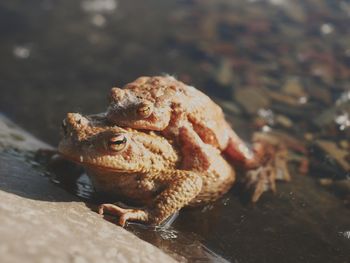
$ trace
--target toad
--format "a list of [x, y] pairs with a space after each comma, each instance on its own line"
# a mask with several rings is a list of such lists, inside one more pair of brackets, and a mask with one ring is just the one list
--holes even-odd
[[[107, 194], [129, 200], [142, 207], [138, 209], [123, 208], [114, 204], [104, 204], [100, 206], [99, 212], [103, 214], [105, 210], [119, 216], [119, 224], [124, 226], [127, 221], [139, 221], [153, 225], [158, 225], [175, 212], [186, 206], [194, 206], [213, 201], [221, 196], [230, 189], [235, 180], [235, 174], [232, 168], [221, 155], [219, 150], [209, 144], [205, 144], [193, 129], [184, 125], [179, 130], [182, 148], [178, 149], [174, 143], [154, 132], [145, 132], [127, 128], [123, 128], [113, 125], [107, 125], [105, 118], [97, 115], [85, 117], [76, 113], [68, 113], [62, 124], [64, 135], [59, 145], [58, 150], [63, 157], [83, 165], [97, 190]], [[186, 155], [186, 159], [181, 158]]]
[[[159, 131], [167, 138], [178, 142], [181, 148], [187, 148], [187, 141], [183, 139], [180, 131], [185, 125], [193, 133], [197, 134], [201, 141], [218, 149], [229, 158], [232, 163], [237, 164], [247, 170], [251, 170], [247, 176], [251, 188], [253, 192], [252, 200], [257, 201], [263, 192], [269, 190], [275, 191], [275, 176], [277, 170], [281, 180], [289, 180], [289, 175], [283, 160], [283, 154], [275, 152], [273, 147], [262, 140], [257, 140], [252, 143], [252, 151], [239, 137], [227, 122], [221, 108], [205, 94], [191, 86], [187, 85], [171, 76], [156, 76], [154, 77], [141, 77], [121, 88], [112, 88], [110, 95], [110, 104], [107, 110], [107, 117], [110, 123], [125, 127], [144, 130]], [[191, 158], [193, 152], [182, 151], [184, 160]], [[192, 145], [200, 150], [200, 145]]]

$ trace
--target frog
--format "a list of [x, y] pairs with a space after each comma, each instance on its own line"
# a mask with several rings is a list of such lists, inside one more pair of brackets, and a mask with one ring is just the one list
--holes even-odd
[[[263, 140], [254, 140], [250, 147], [240, 138], [226, 120], [222, 108], [208, 96], [194, 87], [186, 84], [169, 75], [164, 76], [140, 77], [121, 88], [115, 87], [111, 89], [109, 97], [110, 103], [107, 109], [106, 117], [111, 124], [143, 130], [158, 131], [166, 138], [177, 141], [180, 147], [188, 147], [182, 141], [180, 130], [185, 126], [198, 135], [201, 141], [216, 148], [234, 164], [240, 166], [246, 171], [247, 187], [251, 189], [253, 202], [256, 202], [264, 191], [275, 191], [276, 172], [279, 180], [289, 181], [290, 177], [285, 162], [285, 151], [280, 150], [276, 151], [279, 147], [273, 147]], [[183, 160], [190, 159], [193, 153], [183, 151]], [[201, 150], [200, 145], [194, 146]]]
[[[105, 116], [99, 115], [84, 116], [78, 113], [68, 113], [62, 124], [63, 136], [58, 147], [59, 154], [64, 158], [82, 165], [85, 169], [97, 191], [107, 194], [114, 200], [119, 198], [130, 201], [137, 208], [126, 208], [114, 203], [104, 203], [99, 208], [99, 214], [110, 213], [119, 217], [118, 224], [124, 227], [127, 222], [140, 222], [150, 225], [160, 225], [171, 215], [184, 207], [200, 206], [216, 200], [228, 191], [237, 179], [233, 166], [223, 157], [218, 149], [209, 144], [204, 143], [198, 135], [192, 128], [185, 125], [179, 129], [182, 147], [155, 131], [137, 130], [109, 124]], [[182, 159], [185, 154], [187, 159]]]

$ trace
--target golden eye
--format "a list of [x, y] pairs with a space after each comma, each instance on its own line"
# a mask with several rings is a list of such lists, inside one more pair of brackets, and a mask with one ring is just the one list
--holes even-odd
[[127, 138], [122, 134], [118, 134], [120, 135], [116, 135], [110, 138], [108, 144], [110, 149], [114, 151], [120, 151], [124, 149], [127, 143]]
[[144, 118], [146, 118], [150, 116], [153, 110], [152, 104], [150, 103], [145, 102], [140, 105], [140, 106], [137, 110], [138, 115], [139, 115]]

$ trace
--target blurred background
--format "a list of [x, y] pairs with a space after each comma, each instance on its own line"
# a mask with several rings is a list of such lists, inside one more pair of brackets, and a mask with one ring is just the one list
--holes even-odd
[[[350, 73], [350, 1], [318, 0], [253, 0], [183, 1], [85, 0], [78, 1], [30, 0], [26, 1], [13, 0], [0, 2], [0, 90], [0, 110], [42, 139], [56, 145], [59, 139], [58, 128], [67, 111], [87, 113], [103, 112], [106, 108], [108, 90], [114, 86], [121, 86], [143, 75], [171, 74], [217, 98], [224, 100], [230, 115], [245, 119], [259, 117], [266, 120], [268, 125], [293, 130], [293, 134], [302, 136], [317, 129], [333, 129], [322, 136], [334, 136], [335, 140], [348, 134], [349, 121]], [[334, 109], [328, 116], [327, 109]]]
[[[0, 111], [41, 139], [56, 146], [60, 137], [60, 124], [67, 112], [78, 112], [87, 114], [106, 111], [108, 91], [114, 86], [120, 87], [140, 76], [149, 75], [171, 74], [181, 80], [202, 90], [220, 104], [239, 135], [248, 141], [254, 131], [272, 131], [295, 150], [291, 158], [298, 163], [307, 159], [309, 170], [304, 167], [295, 168], [296, 174], [305, 172], [314, 177], [323, 185], [332, 188], [346, 206], [350, 203], [349, 177], [350, 163], [350, 1], [346, 0], [179, 0], [150, 0], [146, 1], [126, 0], [25, 0], [0, 1]], [[316, 255], [322, 249], [326, 255], [339, 253], [322, 240], [316, 247], [311, 236], [308, 243]], [[213, 237], [218, 250], [232, 256], [228, 244], [217, 243], [214, 232]], [[280, 245], [279, 233], [284, 232], [283, 227], [275, 233], [274, 240]], [[347, 253], [343, 245], [339, 258], [344, 259]], [[321, 231], [332, 227], [320, 224]], [[237, 247], [242, 242], [235, 240]], [[264, 255], [263, 246], [259, 255]], [[296, 229], [291, 227], [290, 234]]]

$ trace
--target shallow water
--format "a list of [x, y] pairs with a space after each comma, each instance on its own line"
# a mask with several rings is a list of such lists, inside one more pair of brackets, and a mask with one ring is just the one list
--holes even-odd
[[[0, 110], [27, 130], [53, 145], [57, 145], [60, 135], [59, 129], [61, 121], [67, 112], [97, 113], [106, 110], [108, 90], [113, 86], [121, 86], [141, 75], [172, 74], [189, 84], [201, 89], [219, 102], [238, 134], [248, 141], [253, 131], [275, 131], [293, 149], [291, 166], [293, 179], [292, 184], [279, 184], [276, 196], [267, 193], [255, 207], [240, 201], [237, 188], [217, 202], [203, 209], [182, 211], [167, 232], [155, 232], [130, 224], [130, 230], [167, 251], [195, 261], [216, 260], [221, 257], [233, 262], [346, 262], [350, 257], [349, 226], [349, 197], [350, 123], [350, 27], [350, 2], [326, 0], [288, 1], [284, 0], [182, 1], [86, 0], [74, 1], [32, 0], [24, 1], [13, 0], [0, 2]], [[95, 195], [87, 180], [78, 181], [60, 177], [57, 182], [91, 203], [98, 203], [102, 198]], [[300, 162], [304, 157], [310, 161], [307, 176], [300, 176]], [[64, 172], [71, 171], [79, 177], [81, 170], [69, 167]], [[318, 179], [329, 188], [320, 187]]]

